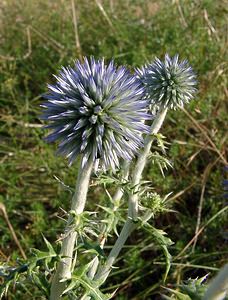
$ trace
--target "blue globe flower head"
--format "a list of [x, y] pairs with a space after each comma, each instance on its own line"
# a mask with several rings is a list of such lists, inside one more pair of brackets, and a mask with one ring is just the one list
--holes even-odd
[[164, 62], [156, 58], [154, 62], [146, 65], [141, 68], [136, 70], [136, 75], [142, 82], [146, 89], [147, 96], [150, 100], [151, 107], [157, 109], [162, 106], [172, 108], [170, 109], [175, 109], [179, 107], [183, 107], [185, 103], [188, 103], [194, 96], [197, 90], [196, 87], [197, 82], [196, 77], [192, 69], [189, 65], [187, 60], [179, 61], [178, 54], [171, 58], [166, 53]]
[[149, 127], [143, 122], [152, 117], [147, 112], [149, 102], [143, 99], [145, 91], [140, 81], [134, 76], [124, 67], [116, 67], [112, 60], [107, 66], [103, 59], [97, 60], [84, 58], [84, 62], [76, 61], [74, 67], [62, 68], [59, 75], [55, 77], [57, 82], [53, 85], [48, 85], [49, 91], [44, 97], [49, 100], [41, 105], [45, 108], [41, 119], [51, 122], [46, 128], [52, 129], [52, 133], [46, 138], [48, 142], [53, 142], [58, 140], [59, 144], [57, 153], [66, 156], [71, 164], [79, 154], [82, 154], [83, 166], [91, 157], [95, 163], [98, 158], [101, 167], [105, 169], [110, 168], [114, 169], [119, 167], [119, 159], [131, 160], [143, 144], [143, 133], [148, 133]]

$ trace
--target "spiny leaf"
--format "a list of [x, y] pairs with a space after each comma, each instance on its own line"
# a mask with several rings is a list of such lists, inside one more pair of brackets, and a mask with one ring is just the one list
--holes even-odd
[[166, 297], [166, 299], [185, 300], [201, 300], [204, 294], [207, 287], [208, 286], [204, 284], [204, 282], [207, 278], [208, 275], [202, 276], [204, 277], [193, 279], [189, 279], [184, 283], [177, 285], [178, 289], [178, 291], [173, 289], [171, 289], [164, 287], [167, 290], [173, 294], [173, 297], [175, 294], [175, 298], [171, 297], [172, 298]]
[[70, 284], [68, 286], [63, 292], [62, 295], [66, 294], [70, 291], [74, 289], [74, 288], [79, 286], [79, 282], [74, 280], [72, 280]]
[[165, 142], [166, 137], [160, 133], [156, 133], [158, 134], [153, 134], [153, 135], [156, 140], [158, 146], [162, 151], [165, 155], [166, 152], [167, 147], [165, 146], [171, 144], [169, 143], [166, 141]]
[[[177, 300], [192, 300], [189, 296], [177, 291], [173, 290], [174, 289], [165, 288], [166, 290], [172, 292], [174, 295], [175, 293], [176, 299]], [[165, 299], [176, 300], [172, 297], [168, 297], [164, 295], [163, 296]]]
[[68, 287], [64, 290], [63, 295], [67, 294], [70, 290], [71, 291], [79, 286], [79, 283], [85, 290], [85, 296], [89, 296], [93, 298], [91, 299], [98, 300], [108, 300], [112, 297], [111, 296], [110, 294], [103, 294], [96, 285], [95, 282], [94, 282], [84, 275], [80, 275], [80, 276], [73, 275], [71, 279], [71, 282]]
[[165, 177], [164, 175], [164, 171], [162, 170], [166, 169], [167, 171], [168, 167], [173, 168], [172, 164], [171, 163], [168, 158], [165, 157], [161, 155], [156, 151], [152, 153], [149, 156], [149, 158], [153, 164], [157, 164], [164, 178]]
[[37, 274], [33, 272], [32, 277], [33, 283], [35, 283], [38, 288], [43, 291], [43, 292], [48, 298], [49, 294], [49, 285], [48, 281], [43, 278], [45, 277], [40, 274]]
[[151, 234], [153, 235], [155, 241], [162, 249], [164, 253], [166, 260], [166, 269], [163, 280], [165, 282], [166, 279], [171, 265], [171, 258], [172, 258], [168, 250], [168, 246], [172, 245], [174, 243], [169, 238], [165, 236], [166, 234], [167, 233], [160, 229], [157, 229], [151, 225], [147, 222], [142, 222], [143, 228]]
[[45, 243], [49, 251], [50, 256], [54, 256], [57, 255], [53, 247], [49, 241], [42, 235]]
[[82, 246], [87, 250], [86, 252], [94, 253], [99, 255], [100, 256], [104, 257], [104, 252], [102, 248], [101, 248], [99, 244], [97, 244], [93, 243], [93, 244], [88, 242], [84, 242]]
[[97, 300], [107, 300], [111, 299], [111, 295], [109, 294], [103, 294], [95, 284], [95, 283], [88, 279], [89, 278], [83, 277], [79, 277], [81, 278], [76, 278], [74, 279], [78, 280], [85, 289], [86, 293], [84, 293], [88, 296], [92, 297], [92, 299]]

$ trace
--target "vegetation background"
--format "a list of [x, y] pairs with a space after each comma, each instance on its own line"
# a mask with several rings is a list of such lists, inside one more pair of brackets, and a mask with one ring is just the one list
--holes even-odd
[[[62, 65], [72, 64], [74, 59], [84, 56], [104, 57], [108, 60], [114, 57], [118, 64], [126, 64], [131, 68], [139, 66], [157, 57], [162, 59], [165, 53], [172, 55], [178, 52], [182, 59], [187, 58], [198, 75], [199, 91], [195, 100], [182, 111], [171, 111], [161, 131], [168, 143], [168, 154], [174, 164], [174, 168], [166, 172], [164, 178], [157, 167], [149, 164], [145, 173], [145, 178], [152, 181], [156, 191], [164, 195], [171, 192], [172, 208], [177, 212], [170, 212], [156, 218], [155, 223], [157, 227], [165, 230], [175, 243], [169, 248], [174, 260], [165, 287], [172, 287], [184, 280], [207, 274], [212, 277], [225, 262], [227, 255], [227, 233], [225, 229], [226, 216], [224, 212], [225, 203], [222, 181], [227, 175], [224, 170], [226, 162], [228, 97], [227, 82], [227, 36], [228, 30], [226, 1], [202, 0], [134, 0], [0, 0], [0, 80], [1, 84], [0, 109], [0, 261], [12, 264], [24, 254], [30, 257], [30, 248], [43, 248], [42, 232], [53, 244], [62, 230], [63, 222], [56, 216], [61, 212], [59, 208], [68, 209], [71, 195], [61, 187], [54, 175], [70, 186], [74, 186], [77, 170], [77, 164], [69, 169], [65, 160], [54, 155], [56, 145], [48, 145], [43, 141], [44, 133], [39, 118], [42, 95], [46, 90], [46, 83], [53, 81], [52, 73], [56, 73]], [[114, 270], [103, 291], [112, 291], [118, 287], [115, 299], [161, 299], [161, 293], [167, 293], [162, 287], [161, 276], [165, 271], [163, 253], [154, 246], [150, 236], [144, 232], [137, 231], [131, 236], [117, 264], [122, 268]], [[39, 291], [22, 289], [10, 292], [7, 299], [41, 299]], [[105, 201], [104, 193], [101, 187], [91, 187], [89, 195], [89, 208], [95, 209], [99, 198]], [[14, 229], [23, 249], [19, 249], [12, 234]], [[114, 242], [115, 238], [109, 240], [110, 245]], [[10, 232], [10, 221], [13, 227]], [[197, 237], [198, 229], [202, 229]]]

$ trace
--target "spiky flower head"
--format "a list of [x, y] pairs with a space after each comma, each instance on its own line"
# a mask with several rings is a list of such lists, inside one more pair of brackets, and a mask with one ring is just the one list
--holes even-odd
[[176, 109], [178, 106], [183, 107], [185, 103], [187, 103], [193, 98], [196, 91], [196, 76], [192, 69], [189, 65], [187, 60], [179, 61], [178, 54], [171, 58], [166, 53], [164, 62], [156, 58], [154, 62], [146, 65], [141, 68], [136, 70], [137, 77], [141, 80], [144, 85], [146, 89], [147, 96], [150, 100], [151, 106], [154, 108], [160, 108], [161, 106]]
[[104, 59], [98, 60], [85, 58], [83, 62], [76, 61], [74, 67], [63, 68], [58, 76], [55, 76], [56, 80], [55, 85], [48, 85], [49, 91], [44, 97], [49, 100], [42, 105], [45, 109], [41, 118], [51, 123], [45, 128], [50, 128], [53, 132], [47, 137], [47, 141], [52, 142], [60, 140], [57, 153], [66, 156], [71, 164], [80, 153], [83, 157], [83, 165], [91, 158], [94, 160], [99, 159], [101, 167], [106, 169], [110, 167], [114, 169], [119, 166], [119, 157], [129, 161], [142, 145], [143, 141], [142, 133], [148, 132], [148, 127], [143, 123], [147, 119], [152, 117], [146, 113], [148, 102], [142, 99], [145, 91], [140, 81], [134, 76], [124, 67], [115, 67], [113, 60], [107, 65], [105, 65]]

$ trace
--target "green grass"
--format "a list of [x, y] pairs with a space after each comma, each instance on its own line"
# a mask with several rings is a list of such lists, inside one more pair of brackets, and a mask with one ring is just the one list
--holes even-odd
[[[132, 67], [139, 66], [157, 56], [161, 59], [167, 51], [171, 56], [178, 52], [181, 58], [187, 58], [198, 75], [199, 91], [195, 100], [185, 108], [195, 120], [195, 124], [184, 112], [170, 112], [162, 132], [170, 143], [168, 152], [175, 168], [166, 172], [166, 178], [162, 178], [157, 168], [150, 165], [146, 168], [145, 177], [152, 181], [157, 191], [164, 195], [172, 191], [174, 196], [182, 190], [182, 195], [173, 199], [173, 209], [178, 212], [161, 215], [155, 221], [157, 228], [164, 228], [175, 243], [170, 251], [174, 257], [178, 256], [195, 234], [199, 202], [203, 186], [205, 185], [201, 217], [201, 225], [205, 224], [225, 206], [221, 181], [225, 176], [223, 169], [228, 137], [227, 130], [227, 68], [226, 38], [227, 28], [226, 20], [227, 8], [224, 1], [193, 1], [187, 0], [175, 1], [103, 1], [103, 7], [108, 17], [104, 16], [95, 1], [77, 0], [78, 29], [82, 55], [103, 56], [107, 59], [115, 58], [118, 64], [126, 64]], [[0, 200], [5, 206], [10, 220], [27, 256], [31, 247], [41, 248], [42, 242], [42, 232], [51, 243], [62, 232], [63, 224], [57, 217], [60, 207], [66, 210], [69, 206], [70, 194], [62, 188], [52, 175], [57, 175], [66, 185], [74, 186], [78, 166], [68, 168], [65, 159], [54, 156], [56, 145], [48, 145], [42, 140], [44, 133], [40, 127], [41, 123], [39, 119], [41, 98], [46, 89], [46, 83], [53, 80], [51, 74], [57, 72], [61, 65], [70, 64], [79, 54], [75, 46], [75, 33], [72, 18], [72, 10], [70, 1], [22, 1], [11, 0], [0, 3], [0, 75], [1, 92], [0, 102]], [[163, 254], [152, 246], [142, 250], [152, 240], [143, 232], [138, 231], [128, 240], [129, 252], [121, 257], [119, 263], [125, 272], [115, 271], [104, 288], [113, 290], [115, 285], [120, 286], [115, 299], [162, 299], [159, 293], [165, 292], [161, 287], [161, 275], [165, 269], [163, 265], [152, 263], [164, 261]], [[181, 264], [172, 267], [166, 284], [175, 284], [186, 278], [216, 273], [206, 267], [220, 268], [225, 262], [226, 252], [225, 214], [221, 214], [208, 225], [199, 237], [194, 252], [191, 245], [174, 263]], [[7, 261], [13, 264], [20, 253], [11, 236], [3, 216], [0, 220], [0, 258], [2, 262]], [[90, 208], [94, 209], [102, 190], [95, 187], [90, 190]], [[8, 299], [32, 299], [27, 291], [22, 297], [20, 291], [17, 296], [11, 294]], [[200, 267], [185, 266], [186, 264], [199, 265]], [[205, 173], [210, 163], [209, 172]], [[29, 50], [28, 41], [32, 44]], [[214, 144], [208, 142], [208, 137]]]

